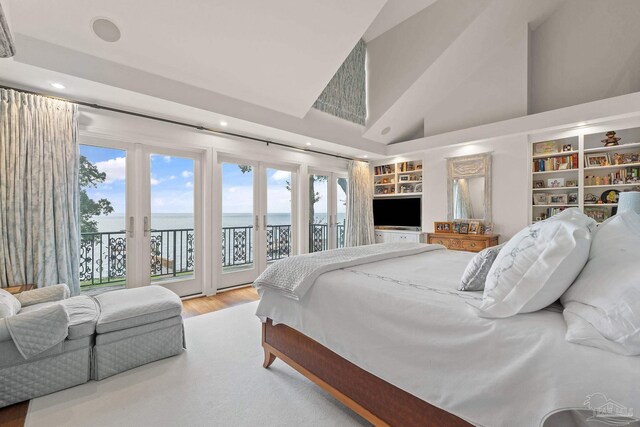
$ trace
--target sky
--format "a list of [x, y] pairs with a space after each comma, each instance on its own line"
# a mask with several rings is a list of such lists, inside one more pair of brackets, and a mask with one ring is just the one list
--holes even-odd
[[[172, 156], [151, 155], [151, 205], [152, 213], [193, 213], [193, 181], [194, 163], [191, 159]], [[111, 201], [115, 213], [124, 214], [125, 206], [126, 152], [122, 150], [81, 145], [80, 152], [102, 172], [106, 174], [105, 182], [87, 190], [89, 197], [95, 199], [105, 198]], [[222, 183], [223, 195], [223, 213], [253, 213], [253, 172], [242, 173], [237, 164], [224, 163]], [[291, 211], [291, 194], [286, 188], [286, 182], [291, 180], [291, 172], [268, 168], [267, 172], [267, 205], [268, 213], [287, 213]], [[321, 197], [315, 208], [318, 213], [326, 213], [327, 183], [316, 183], [316, 190]], [[344, 194], [338, 186], [338, 212], [344, 212]]]

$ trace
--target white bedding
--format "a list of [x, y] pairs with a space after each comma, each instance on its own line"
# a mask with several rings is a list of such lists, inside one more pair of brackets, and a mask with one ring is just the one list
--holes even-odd
[[560, 311], [551, 309], [502, 319], [481, 319], [465, 304], [471, 300], [480, 300], [481, 292], [456, 292], [462, 272], [473, 254], [450, 251], [436, 251], [401, 258], [371, 263], [323, 274], [299, 302], [268, 290], [264, 291], [256, 314], [264, 321], [266, 317], [291, 326], [362, 368], [432, 404], [480, 426], [539, 426], [549, 414], [563, 409], [574, 408], [585, 409], [584, 403], [589, 395], [600, 393], [624, 406], [640, 411], [640, 358], [627, 357], [564, 341], [566, 326]]

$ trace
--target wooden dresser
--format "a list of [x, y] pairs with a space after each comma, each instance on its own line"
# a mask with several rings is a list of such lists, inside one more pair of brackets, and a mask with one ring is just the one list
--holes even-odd
[[498, 245], [499, 235], [481, 235], [467, 234], [445, 233], [427, 233], [427, 243], [432, 244], [439, 244], [443, 245], [449, 249], [454, 250], [474, 252], [479, 252], [484, 249], [493, 246]]

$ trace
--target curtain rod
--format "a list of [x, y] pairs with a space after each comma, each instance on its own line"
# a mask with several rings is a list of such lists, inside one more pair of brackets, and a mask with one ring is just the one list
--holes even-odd
[[273, 145], [290, 149], [298, 152], [311, 153], [343, 159], [348, 160], [365, 161], [367, 160], [358, 159], [337, 154], [333, 154], [313, 149], [297, 147], [289, 144], [247, 135], [215, 129], [204, 126], [156, 116], [102, 105], [94, 103], [37, 92], [13, 87], [0, 84], [0, 89], [8, 89], [23, 93], [41, 96], [46, 98], [68, 102], [78, 105], [132, 116], [171, 124], [194, 129], [210, 133], [245, 139], [251, 141], [264, 143], [268, 146]]

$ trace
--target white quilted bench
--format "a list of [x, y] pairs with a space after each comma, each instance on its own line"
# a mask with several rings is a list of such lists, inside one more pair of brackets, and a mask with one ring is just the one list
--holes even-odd
[[160, 286], [148, 286], [139, 288], [119, 290], [102, 294], [95, 297], [100, 309], [100, 313], [96, 326], [95, 346], [93, 352], [92, 379], [100, 380], [141, 365], [182, 353], [185, 347], [183, 325], [181, 314], [182, 306], [180, 298], [172, 292]]

